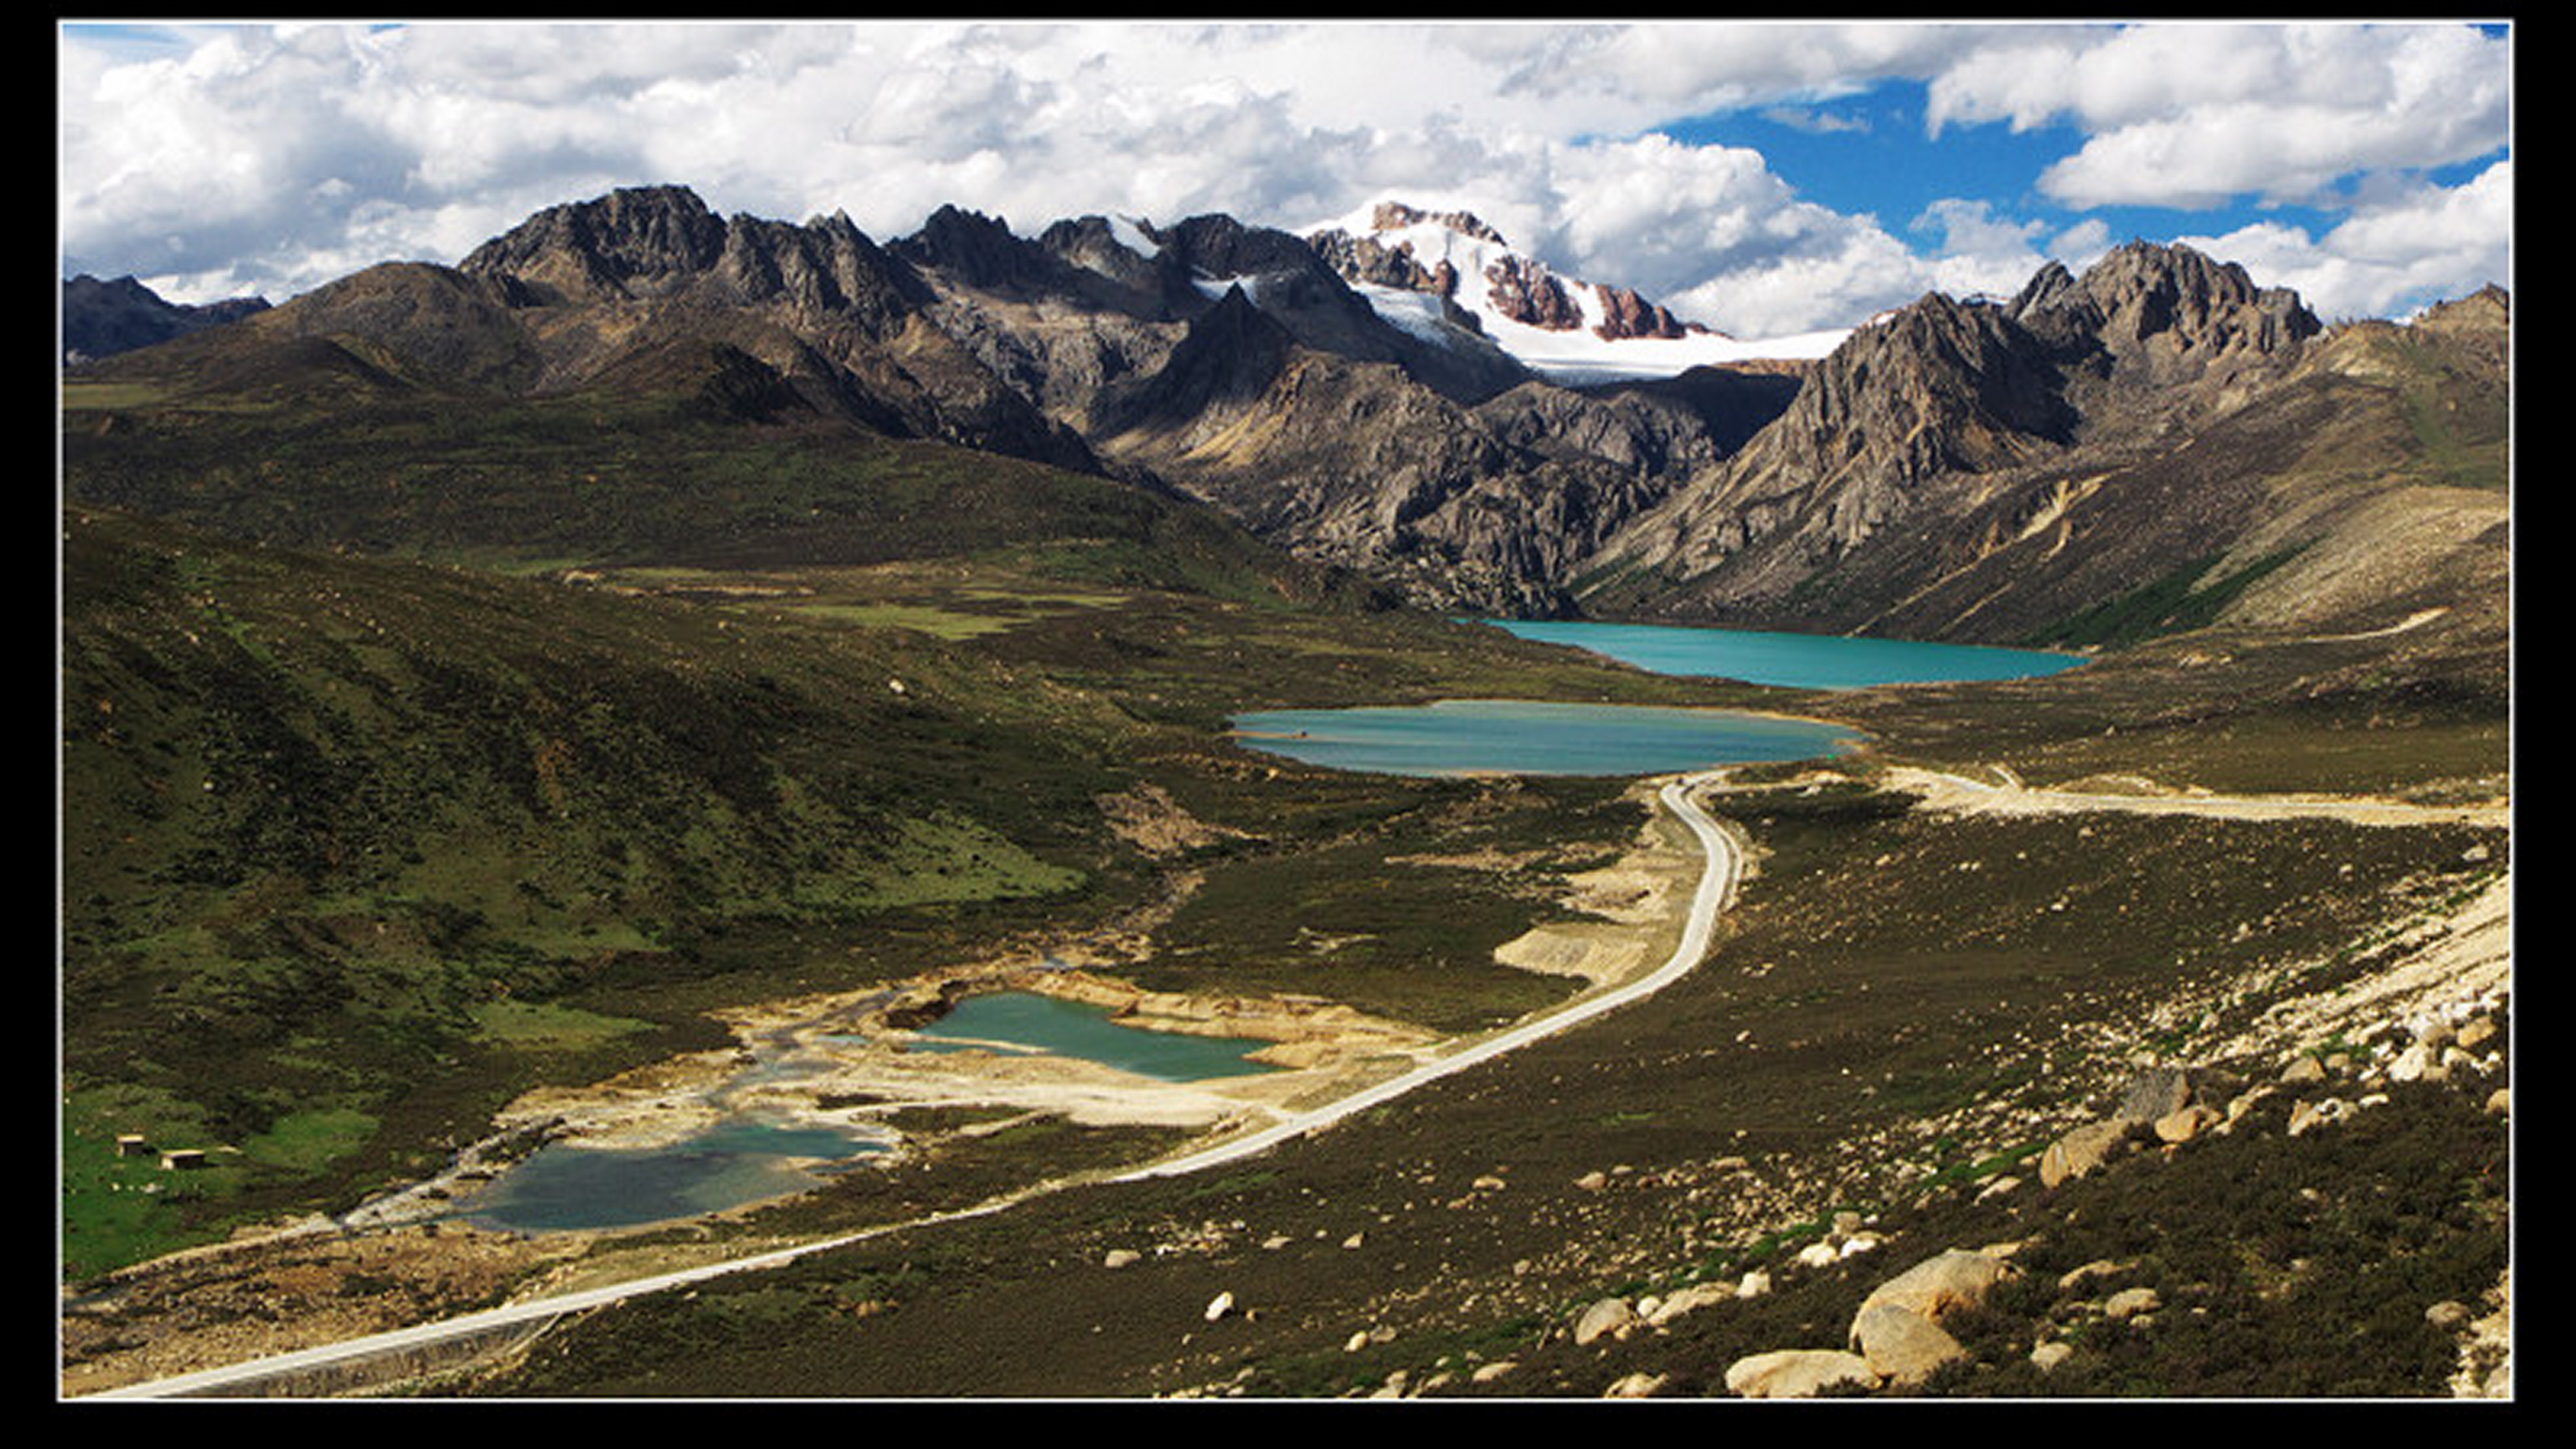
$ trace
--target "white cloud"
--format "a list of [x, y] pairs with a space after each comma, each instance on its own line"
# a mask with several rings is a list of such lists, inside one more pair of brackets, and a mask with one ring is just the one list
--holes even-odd
[[2512, 163], [2498, 162], [2458, 189], [2422, 187], [2363, 208], [2317, 239], [2300, 228], [2264, 223], [2220, 235], [2176, 239], [2216, 257], [2241, 263], [2263, 284], [2293, 287], [2319, 316], [2332, 319], [2393, 315], [2433, 301], [2453, 299], [2490, 280], [2504, 286], [2511, 281]]
[[[1801, 197], [1754, 151], [1665, 140], [1653, 127], [1737, 105], [1814, 116], [1893, 77], [1927, 83], [1929, 129], [2070, 123], [2091, 137], [2044, 176], [2014, 180], [2073, 204], [2335, 194], [2354, 220], [2323, 238], [2242, 236], [2288, 275], [2330, 276], [2325, 257], [2353, 254], [2337, 279], [2423, 277], [2486, 256], [2466, 238], [2493, 221], [2491, 195], [2444, 197], [2365, 179], [2373, 168], [2421, 168], [2494, 151], [2510, 95], [2498, 45], [2463, 27], [2079, 27], [1753, 24], [1219, 25], [852, 23], [216, 27], [139, 37], [66, 27], [60, 48], [61, 239], [67, 262], [140, 274], [182, 301], [257, 289], [277, 299], [390, 256], [451, 261], [539, 208], [634, 183], [686, 183], [717, 209], [799, 220], [840, 210], [880, 239], [905, 234], [944, 202], [1004, 217], [1025, 232], [1074, 214], [1121, 212], [1167, 222], [1208, 210], [1291, 227], [1387, 196], [1474, 210], [1563, 271], [1636, 288], [1739, 336], [1840, 325], [1925, 289], [2012, 290], [2041, 256], [2100, 249], [2100, 230], [2077, 227], [2052, 243], [2003, 196], [1961, 195], [1913, 229], [1927, 247]], [[2406, 262], [2360, 259], [2406, 240]], [[2446, 223], [2463, 240], [2437, 246], [2422, 233]]]

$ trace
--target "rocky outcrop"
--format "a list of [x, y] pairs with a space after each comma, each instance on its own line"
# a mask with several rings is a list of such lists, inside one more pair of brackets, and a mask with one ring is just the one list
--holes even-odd
[[1608, 340], [1649, 338], [1678, 339], [1707, 329], [1684, 322], [1663, 306], [1649, 301], [1632, 289], [1593, 283], [1593, 289], [1604, 319], [1592, 329], [1596, 334]]
[[1548, 331], [1572, 331], [1584, 326], [1584, 313], [1567, 286], [1544, 266], [1515, 255], [1508, 255], [1487, 266], [1483, 280], [1496, 312], [1515, 322]]
[[2323, 330], [2317, 318], [2290, 289], [2257, 287], [2241, 266], [2213, 260], [2187, 247], [2134, 242], [2116, 249], [2076, 279], [2061, 263], [2048, 262], [2004, 310], [2013, 320], [2058, 353], [2070, 368], [2134, 387], [2227, 389], [2240, 373], [2274, 371], [2295, 360], [2300, 345]]

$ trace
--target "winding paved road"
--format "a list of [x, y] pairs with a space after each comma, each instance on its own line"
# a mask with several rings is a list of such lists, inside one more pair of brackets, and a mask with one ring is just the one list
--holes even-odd
[[[1658, 798], [1695, 836], [1706, 859], [1681, 936], [1671, 956], [1654, 972], [1439, 1058], [1324, 1107], [1284, 1119], [1259, 1131], [1125, 1174], [1117, 1182], [1181, 1175], [1248, 1157], [1401, 1095], [1429, 1081], [1452, 1074], [1652, 994], [1696, 967], [1709, 949], [1719, 915], [1733, 900], [1744, 862], [1735, 839], [1691, 797], [1690, 790], [1716, 776], [1703, 774], [1667, 782]], [[83, 1396], [81, 1401], [166, 1398], [215, 1394], [355, 1360], [428, 1348], [450, 1340], [518, 1328], [631, 1298], [678, 1288], [732, 1273], [755, 1271], [895, 1232], [990, 1215], [1071, 1184], [1049, 1183], [963, 1210], [674, 1272], [490, 1309], [463, 1316]]]

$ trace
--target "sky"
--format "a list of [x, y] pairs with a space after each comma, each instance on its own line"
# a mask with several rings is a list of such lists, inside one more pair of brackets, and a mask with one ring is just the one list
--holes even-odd
[[636, 184], [685, 184], [717, 212], [799, 221], [841, 212], [879, 242], [910, 234], [942, 203], [1000, 218], [1027, 236], [1064, 217], [1120, 214], [1164, 225], [1210, 211], [1298, 232], [1385, 199], [1474, 212], [1560, 274], [1637, 289], [1686, 318], [1746, 339], [1845, 327], [1930, 292], [2013, 294], [2050, 259], [2078, 270], [2128, 240], [2187, 244], [2300, 295], [2325, 320], [2395, 316], [2511, 278], [2513, 28], [2465, 23], [1413, 22], [925, 21], [58, 25], [59, 238], [63, 275], [136, 276], [172, 301], [289, 297], [382, 260], [452, 262], [541, 209]]

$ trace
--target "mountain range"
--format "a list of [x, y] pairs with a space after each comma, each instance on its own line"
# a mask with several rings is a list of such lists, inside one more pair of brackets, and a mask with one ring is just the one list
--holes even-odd
[[1000, 219], [945, 206], [913, 234], [880, 245], [840, 215], [793, 223], [714, 213], [686, 187], [635, 188], [543, 210], [450, 266], [389, 263], [95, 370], [221, 390], [276, 371], [289, 353], [370, 386], [454, 389], [529, 400], [682, 386], [737, 423], [773, 428], [824, 419], [884, 437], [939, 440], [1210, 505], [1289, 554], [1365, 577], [1426, 608], [1526, 615], [1576, 614], [1988, 642], [2090, 643], [2226, 608], [2276, 627], [2322, 631], [2380, 628], [2434, 609], [2493, 645], [2504, 626], [2510, 303], [2493, 287], [2407, 322], [2322, 323], [2298, 297], [2184, 247], [2131, 243], [2076, 274], [2050, 262], [2012, 299], [1932, 296], [1841, 333], [1764, 347], [1700, 329], [1633, 291], [1558, 276], [1473, 216], [1387, 203], [1301, 235], [1210, 214], [1163, 226], [1125, 217], [1076, 217], [1024, 236]]

